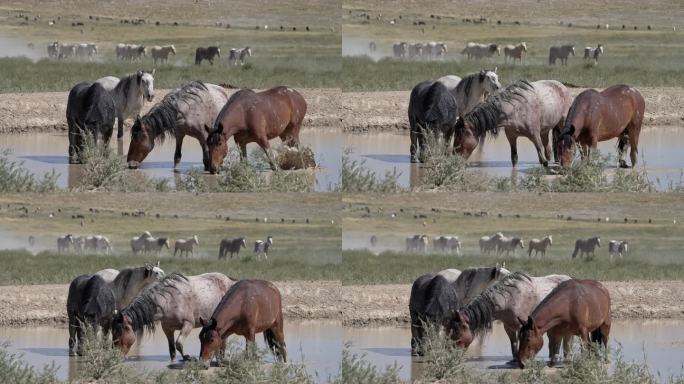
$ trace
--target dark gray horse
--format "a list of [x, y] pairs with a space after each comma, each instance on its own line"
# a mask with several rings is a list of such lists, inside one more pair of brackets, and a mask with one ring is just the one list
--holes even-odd
[[216, 46], [210, 46], [208, 47], [200, 47], [196, 49], [195, 64], [200, 65], [203, 60], [208, 60], [212, 66], [213, 65], [213, 61], [216, 56], [220, 58], [220, 48]]
[[[86, 274], [77, 277], [71, 283], [69, 289], [67, 303], [67, 311], [69, 322], [69, 356], [82, 355], [83, 351], [84, 333], [84, 326], [88, 326], [93, 327], [96, 331], [101, 328], [106, 338], [111, 328], [111, 324], [116, 308], [115, 298], [113, 291], [101, 276]], [[77, 352], [75, 349], [77, 343], [78, 345]]]
[[84, 147], [84, 140], [92, 139], [94, 144], [97, 144], [98, 138], [101, 134], [104, 146], [108, 146], [113, 130], [116, 112], [114, 100], [101, 84], [90, 82], [81, 82], [72, 88], [69, 94], [66, 115], [69, 137], [69, 163], [80, 163], [80, 154]]
[[424, 81], [415, 86], [411, 92], [408, 112], [411, 143], [410, 150], [411, 162], [418, 162], [417, 152], [420, 151], [420, 161], [424, 161], [427, 135], [432, 134], [436, 135], [440, 133], [444, 136], [447, 147], [451, 139], [458, 116], [456, 101], [445, 85], [438, 81]]
[[227, 253], [230, 253], [230, 258], [232, 259], [234, 253], [239, 256], [239, 252], [241, 247], [246, 249], [246, 242], [244, 237], [239, 237], [231, 239], [226, 238], [221, 240], [218, 258], [220, 259], [224, 259]]

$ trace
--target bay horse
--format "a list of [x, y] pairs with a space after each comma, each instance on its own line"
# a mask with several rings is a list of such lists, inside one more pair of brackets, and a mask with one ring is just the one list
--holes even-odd
[[445, 145], [449, 147], [454, 126], [458, 118], [456, 102], [453, 96], [444, 84], [438, 81], [425, 81], [416, 85], [411, 91], [408, 109], [408, 116], [410, 127], [410, 158], [412, 163], [425, 161], [428, 136], [432, 135], [436, 137], [443, 136]]
[[265, 341], [279, 361], [286, 362], [287, 357], [283, 325], [282, 302], [280, 291], [273, 283], [262, 280], [241, 280], [230, 287], [214, 310], [210, 317], [199, 317], [202, 328], [199, 337], [201, 344], [200, 358], [206, 367], [214, 355], [220, 356], [225, 346], [226, 340], [230, 335], [235, 334], [245, 337], [247, 344], [247, 350], [255, 344], [255, 334], [263, 332]]
[[[171, 362], [176, 361], [176, 350], [180, 353], [184, 360], [189, 360], [190, 356], [184, 352], [182, 342], [193, 329], [200, 326], [199, 318], [209, 318], [225, 293], [235, 283], [232, 279], [220, 273], [207, 273], [200, 275], [187, 277], [178, 273], [173, 273], [165, 276], [162, 280], [146, 289], [116, 315], [113, 320], [112, 333], [114, 344], [125, 356], [137, 339], [137, 335], [141, 335], [144, 331], [153, 332], [158, 321], [167, 339]], [[178, 338], [174, 341], [174, 331], [180, 331]]]
[[644, 118], [645, 100], [639, 91], [633, 87], [626, 85], [613, 85], [600, 92], [593, 89], [585, 90], [576, 97], [569, 110], [562, 130], [559, 135], [558, 144], [558, 150], [561, 166], [568, 167], [572, 163], [576, 143], [582, 147], [581, 155], [586, 156], [592, 150], [596, 150], [598, 142], [618, 138], [619, 167], [627, 168], [624, 158], [625, 146], [630, 145], [630, 156], [632, 168], [636, 165], [638, 150], [638, 144], [642, 123]]
[[226, 238], [222, 239], [220, 243], [218, 259], [225, 259], [226, 255], [230, 252], [230, 257], [232, 260], [233, 254], [239, 255], [240, 248], [246, 248], [246, 242], [244, 237], [239, 237], [231, 239]]
[[208, 171], [209, 163], [207, 140], [208, 132], [204, 127], [213, 123], [228, 99], [228, 94], [222, 86], [197, 81], [192, 81], [170, 92], [142, 118], [138, 116], [131, 130], [131, 139], [126, 160], [130, 169], [136, 169], [140, 164], [154, 148], [156, 143], [161, 143], [168, 137], [173, 136], [176, 141], [176, 147], [174, 155], [174, 169], [180, 162], [182, 155], [181, 149], [185, 136], [193, 137], [198, 141], [202, 149], [204, 169]]
[[[219, 113], [213, 125], [213, 129], [209, 135], [207, 141], [209, 156], [209, 172], [213, 174], [217, 173], [228, 152], [228, 140], [233, 137], [240, 150], [243, 161], [247, 158], [246, 145], [251, 142], [256, 142], [266, 154], [272, 169], [276, 169], [276, 163], [268, 141], [279, 136], [286, 146], [299, 148], [299, 132], [305, 115], [307, 111], [307, 103], [300, 93], [290, 87], [278, 86], [258, 93], [248, 89], [239, 90], [230, 97]], [[210, 126], [204, 125], [207, 131], [211, 130]]]
[[571, 279], [560, 284], [539, 304], [529, 316], [526, 321], [522, 318], [517, 319], [522, 327], [519, 333], [519, 339], [518, 362], [521, 369], [543, 348], [543, 336], [546, 332], [549, 340], [549, 348], [550, 366], [555, 366], [561, 340], [575, 335], [580, 337], [585, 346], [591, 342], [602, 343], [606, 350], [611, 324], [611, 302], [608, 290], [600, 282], [593, 280], [581, 280]]
[[66, 118], [68, 127], [69, 149], [68, 147], [69, 163], [81, 163], [80, 157], [85, 145], [86, 140], [91, 140], [93, 145], [97, 145], [101, 135], [103, 147], [107, 147], [113, 132], [116, 111], [115, 102], [111, 96], [103, 86], [96, 82], [81, 82], [73, 87], [69, 92], [66, 113]]

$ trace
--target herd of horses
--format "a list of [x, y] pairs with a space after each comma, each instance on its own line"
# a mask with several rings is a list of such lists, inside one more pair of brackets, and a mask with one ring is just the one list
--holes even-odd
[[85, 333], [89, 326], [108, 340], [110, 331], [113, 345], [126, 356], [135, 342], [141, 343], [143, 334], [153, 332], [159, 323], [168, 342], [170, 360], [175, 363], [177, 353], [186, 361], [192, 358], [183, 346], [183, 342], [194, 328], [202, 327], [199, 337], [201, 345], [199, 357], [206, 368], [214, 357], [220, 361], [226, 346], [226, 339], [233, 334], [245, 337], [248, 350], [255, 345], [255, 334], [262, 333], [267, 344], [278, 360], [286, 362], [287, 358], [284, 334], [281, 293], [273, 283], [262, 280], [238, 280], [216, 272], [190, 276], [175, 272], [167, 275], [157, 264], [123, 269], [107, 269], [77, 277], [70, 283], [67, 301], [67, 312], [69, 320], [69, 356], [82, 355], [88, 351], [84, 349]]
[[522, 272], [510, 272], [501, 266], [487, 268], [449, 269], [420, 276], [413, 282], [409, 302], [409, 309], [411, 320], [411, 349], [413, 355], [424, 355], [426, 347], [424, 343], [428, 324], [433, 325], [443, 330], [459, 347], [467, 349], [475, 338], [482, 337], [492, 330], [494, 321], [500, 320], [509, 339], [512, 358], [509, 364], [523, 369], [542, 348], [544, 343], [543, 335], [548, 335], [550, 364], [554, 366], [560, 356], [560, 347], [563, 346], [564, 357], [568, 355], [571, 339], [577, 335], [585, 346], [594, 343], [601, 343], [606, 350], [611, 324], [610, 293], [599, 282], [592, 280], [578, 280], [566, 275], [531, 276]]
[[547, 168], [554, 157], [562, 167], [569, 167], [574, 160], [576, 145], [581, 147], [580, 153], [584, 157], [597, 148], [598, 142], [618, 138], [618, 159], [620, 167], [628, 167], [624, 159], [626, 148], [630, 148], [631, 167], [636, 166], [639, 137], [644, 116], [645, 100], [637, 89], [628, 85], [612, 85], [601, 91], [591, 89], [585, 90], [573, 99], [565, 85], [555, 80], [542, 80], [531, 82], [519, 80], [504, 87], [499, 83], [496, 68], [467, 75], [463, 78], [452, 75], [419, 83], [411, 91], [408, 110], [411, 143], [410, 148], [411, 162], [425, 162], [428, 139], [435, 136], [450, 148], [453, 136], [453, 151], [467, 159], [486, 137], [495, 138], [503, 131], [509, 142], [513, 168], [518, 164], [517, 137], [524, 137], [530, 140], [535, 146], [540, 164]]

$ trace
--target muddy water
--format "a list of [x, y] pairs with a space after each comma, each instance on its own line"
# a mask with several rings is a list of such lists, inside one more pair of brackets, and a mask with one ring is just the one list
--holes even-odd
[[[682, 356], [684, 356], [684, 323], [680, 320], [634, 320], [630, 321], [613, 321], [609, 344], [612, 351], [620, 347], [625, 361], [644, 362], [644, 356], [651, 372], [660, 372], [663, 377], [679, 373], [682, 365]], [[351, 342], [353, 352], [366, 355], [366, 359], [381, 368], [396, 362], [401, 368], [401, 377], [414, 380], [422, 375], [424, 364], [422, 358], [412, 358], [410, 354], [410, 329], [406, 327], [373, 327], [371, 328], [345, 328], [344, 333], [345, 342]], [[502, 369], [512, 369], [506, 363], [511, 359], [510, 344], [501, 324], [495, 324], [492, 332], [483, 345], [473, 344], [468, 351], [470, 364], [487, 370]], [[536, 358], [548, 360], [548, 343], [545, 339], [545, 346]]]
[[[66, 134], [38, 133], [0, 135], [0, 150], [8, 149], [12, 151], [10, 159], [24, 163], [23, 167], [40, 175], [53, 169], [60, 174], [58, 182], [60, 187], [73, 187], [78, 185], [81, 165], [68, 165], [68, 138]], [[300, 134], [301, 145], [311, 147], [320, 166], [316, 171], [316, 190], [325, 191], [339, 183], [343, 137], [342, 131], [333, 129], [321, 128], [303, 129]], [[176, 174], [173, 169], [173, 160], [175, 149], [175, 140], [171, 139], [155, 147], [142, 164], [141, 170], [151, 176], [173, 178]], [[187, 137], [183, 142], [182, 159], [177, 171], [184, 173], [192, 167], [203, 168], [201, 148], [196, 140]], [[123, 141], [111, 140], [110, 147], [116, 149], [121, 156], [128, 152], [130, 136], [125, 134]], [[248, 146], [248, 154], [258, 148], [257, 144], [253, 143]], [[271, 144], [275, 146], [280, 144], [280, 139], [274, 139]]]
[[[330, 376], [336, 374], [341, 357], [343, 329], [337, 321], [285, 321], [286, 342], [289, 361], [299, 363], [304, 362], [308, 371], [322, 382]], [[67, 328], [44, 327], [29, 327], [27, 328], [0, 328], [0, 341], [10, 343], [8, 350], [11, 354], [23, 355], [22, 360], [38, 368], [53, 363], [58, 367], [58, 377], [63, 380], [72, 380], [78, 377], [80, 365], [78, 357], [68, 357], [68, 332]], [[141, 346], [134, 346], [125, 364], [149, 371], [182, 368], [182, 363], [170, 365], [167, 343], [163, 332], [159, 329], [154, 334], [146, 336]], [[199, 352], [199, 329], [195, 329], [185, 341], [184, 346], [191, 356], [197, 356]], [[233, 336], [228, 339], [237, 341], [242, 349], [245, 339]], [[256, 344], [260, 347], [265, 347], [262, 336], [258, 335]]]
[[[356, 160], [366, 160], [365, 166], [381, 175], [388, 171], [396, 170], [401, 173], [399, 182], [405, 186], [415, 186], [419, 184], [421, 170], [418, 165], [410, 163], [409, 155], [410, 139], [407, 134], [385, 132], [372, 134], [347, 134], [346, 145], [353, 150], [351, 157]], [[649, 177], [660, 189], [666, 188], [670, 182], [678, 182], [684, 169], [684, 151], [680, 150], [684, 142], [684, 128], [672, 127], [648, 127], [640, 135], [638, 164], [646, 164]], [[500, 135], [497, 139], [487, 141], [483, 148], [477, 148], [468, 161], [470, 166], [496, 176], [512, 176], [510, 156], [510, 147], [504, 135]], [[539, 165], [535, 148], [529, 140], [520, 137], [518, 141], [519, 162], [517, 169], [518, 174], [523, 174], [531, 168]], [[599, 143], [599, 148], [603, 154], [617, 154], [616, 140]]]

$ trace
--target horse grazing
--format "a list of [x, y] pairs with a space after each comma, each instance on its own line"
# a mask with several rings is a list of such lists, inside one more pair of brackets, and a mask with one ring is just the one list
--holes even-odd
[[144, 252], [145, 245], [145, 241], [147, 238], [151, 238], [152, 236], [149, 231], [144, 231], [140, 236], [132, 237], [130, 241], [131, 248], [134, 255], [137, 255], [139, 251], [140, 252]]
[[263, 332], [265, 342], [273, 352], [279, 361], [286, 362], [287, 357], [284, 333], [281, 294], [277, 287], [271, 282], [260, 280], [241, 280], [230, 287], [212, 313], [210, 318], [199, 317], [202, 328], [199, 335], [201, 344], [200, 359], [207, 368], [213, 355], [221, 356], [229, 335], [236, 334], [246, 338], [248, 352], [250, 346], [254, 346], [256, 333]]
[[618, 137], [619, 167], [627, 167], [624, 157], [625, 147], [629, 143], [630, 151], [631, 167], [635, 166], [637, 159], [639, 137], [644, 116], [645, 101], [638, 89], [625, 85], [614, 85], [599, 92], [593, 89], [585, 90], [576, 97], [570, 108], [562, 130], [559, 134], [558, 144], [558, 152], [562, 166], [570, 166], [574, 157], [575, 144], [579, 143], [582, 148], [582, 155], [588, 155], [590, 150], [595, 150], [599, 141], [605, 141]]
[[220, 57], [220, 48], [216, 46], [211, 46], [207, 47], [199, 47], [196, 49], [195, 60], [195, 65], [200, 65], [203, 60], [208, 60], [212, 66], [213, 65], [213, 61], [215, 57]]
[[230, 253], [230, 258], [232, 259], [234, 254], [239, 255], [240, 248], [246, 248], [246, 242], [244, 237], [240, 237], [231, 239], [225, 238], [221, 240], [219, 250], [218, 259], [225, 259], [227, 254]]
[[497, 67], [492, 70], [481, 70], [480, 72], [469, 74], [462, 79], [457, 76], [449, 75], [441, 77], [437, 81], [443, 83], [454, 97], [456, 103], [458, 116], [461, 118], [471, 111], [474, 107], [483, 101], [487, 96], [496, 93], [501, 87], [497, 73]]
[[[228, 140], [233, 137], [240, 150], [241, 157], [246, 160], [247, 154], [246, 145], [251, 142], [256, 142], [266, 154], [272, 169], [276, 169], [276, 163], [268, 141], [278, 136], [286, 146], [298, 148], [299, 144], [299, 133], [307, 108], [307, 103], [299, 92], [291, 88], [283, 86], [278, 86], [262, 92], [255, 92], [246, 88], [233, 94], [219, 113], [213, 125], [213, 130], [209, 135], [207, 141], [209, 156], [209, 172], [213, 174], [217, 172], [228, 152]], [[211, 130], [210, 126], [205, 125], [205, 130]]]
[[209, 133], [204, 127], [211, 126], [228, 99], [228, 95], [225, 89], [217, 85], [196, 81], [192, 81], [170, 92], [143, 117], [137, 117], [131, 131], [131, 139], [126, 160], [130, 169], [136, 169], [146, 157], [154, 148], [156, 143], [160, 143], [170, 136], [175, 137], [176, 145], [174, 156], [174, 169], [179, 164], [182, 156], [181, 152], [183, 141], [186, 135], [197, 139], [202, 148], [204, 168], [208, 171], [209, 163], [207, 140]]
[[535, 252], [536, 257], [540, 251], [544, 257], [545, 256], [547, 247], [552, 245], [552, 236], [545, 236], [542, 240], [536, 239], [530, 240], [528, 247], [528, 257], [533, 257], [531, 256], [533, 249]]
[[584, 59], [587, 60], [594, 60], [594, 65], [598, 64], [600, 55], [602, 55], [604, 50], [602, 44], [597, 44], [599, 45], [595, 48], [591, 47], [585, 47], [584, 50]]
[[[411, 91], [408, 112], [410, 127], [410, 137], [411, 141], [410, 150], [411, 162], [425, 161], [426, 155], [428, 134], [437, 137], [441, 134], [444, 138], [444, 144], [449, 147], [455, 124], [458, 118], [456, 102], [453, 96], [448, 90], [444, 84], [438, 81], [425, 81], [416, 85]], [[416, 156], [418, 152], [420, 157]]]
[[516, 252], [518, 247], [524, 250], [524, 242], [522, 238], [516, 237], [509, 238], [505, 237], [499, 237], [497, 244], [497, 255], [501, 256], [505, 250], [507, 256], [509, 256], [512, 250], [514, 256], [516, 256]]
[[[171, 362], [176, 361], [176, 350], [180, 353], [184, 360], [189, 360], [190, 356], [184, 352], [182, 342], [193, 329], [200, 326], [199, 318], [209, 318], [225, 293], [235, 282], [221, 273], [207, 273], [200, 275], [187, 277], [178, 273], [173, 273], [166, 276], [162, 280], [146, 289], [116, 315], [113, 320], [112, 333], [114, 344], [124, 355], [128, 354], [131, 347], [136, 341], [136, 334], [140, 334], [144, 331], [153, 332], [158, 321], [161, 325], [162, 329], [167, 338]], [[180, 331], [178, 338], [174, 341], [174, 331]]]
[[498, 243], [500, 239], [504, 238], [504, 236], [501, 232], [497, 232], [497, 233], [491, 236], [484, 236], [479, 240], [479, 244], [481, 253], [489, 255], [493, 251], [497, 252]]
[[560, 46], [554, 46], [550, 47], [549, 52], [549, 65], [556, 65], [556, 60], [560, 60], [561, 63], [567, 65], [567, 61], [570, 54], [575, 55], [575, 45], [564, 45]]
[[415, 235], [406, 238], [406, 252], [413, 252], [422, 253], [426, 252], [429, 240], [426, 235]]
[[116, 137], [120, 140], [123, 136], [123, 126], [125, 120], [139, 115], [145, 101], [151, 102], [155, 96], [154, 87], [154, 75], [155, 71], [153, 68], [152, 72], [138, 71], [121, 79], [111, 76], [100, 78], [96, 82], [102, 84], [108, 91], [114, 101], [118, 128]]
[[411, 330], [412, 336], [411, 343], [412, 355], [422, 355], [424, 351], [421, 345], [425, 335], [425, 324], [429, 323], [440, 326], [448, 319], [449, 314], [468, 303], [488, 287], [511, 272], [503, 268], [496, 267], [494, 268], [469, 268], [461, 272], [455, 269], [449, 269], [434, 273], [428, 273], [417, 278], [412, 285], [409, 303], [409, 310], [411, 318]]
[[626, 254], [628, 249], [628, 242], [626, 241], [611, 240], [609, 243], [609, 247], [608, 247], [610, 259], [612, 261], [614, 255], [619, 257], [621, 259], [623, 258], [623, 254]]
[[70, 247], [74, 244], [74, 237], [70, 234], [67, 235], [58, 237], [57, 240], [57, 247], [58, 253], [67, 252], [68, 252]]
[[454, 144], [455, 151], [467, 159], [478, 145], [487, 135], [497, 137], [502, 127], [511, 147], [511, 160], [514, 168], [518, 161], [517, 146], [517, 138], [522, 135], [532, 141], [537, 151], [539, 162], [546, 168], [551, 157], [552, 147], [549, 141], [549, 132], [556, 127], [559, 131], [563, 124], [572, 100], [569, 92], [565, 86], [556, 80], [541, 80], [530, 83], [526, 81], [516, 81], [496, 94], [489, 97], [461, 119], [457, 123], [455, 127]]
[[522, 327], [518, 337], [519, 343], [518, 360], [520, 368], [524, 368], [528, 361], [534, 358], [543, 346], [543, 336], [546, 332], [549, 340], [549, 348], [550, 366], [555, 366], [561, 340], [566, 340], [572, 336], [579, 336], [585, 346], [591, 342], [603, 344], [607, 352], [607, 343], [611, 325], [611, 302], [608, 290], [596, 280], [581, 280], [571, 279], [560, 284], [538, 305], [525, 321], [523, 315], [518, 319]]
[[83, 355], [84, 327], [88, 326], [93, 328], [96, 333], [101, 329], [104, 337], [108, 335], [116, 308], [114, 294], [112, 290], [102, 277], [98, 275], [85, 274], [77, 277], [70, 283], [66, 305], [69, 322], [69, 356]]
[[589, 253], [591, 253], [592, 257], [596, 254], [594, 252], [597, 245], [600, 249], [600, 237], [593, 237], [586, 239], [580, 239], [576, 240], [575, 247], [572, 256], [573, 260], [579, 253], [580, 258], [584, 257], [585, 253], [589, 257]]
[[240, 65], [244, 65], [246, 57], [252, 57], [252, 52], [251, 47], [247, 46], [243, 48], [231, 48], [229, 52], [229, 61], [235, 66]]
[[164, 247], [168, 250], [170, 250], [170, 246], [169, 239], [165, 237], [155, 238], [150, 237], [144, 239], [143, 247], [143, 251], [145, 254], [154, 252], [157, 255], [159, 255]]
[[471, 42], [468, 42], [465, 47], [461, 52], [461, 54], [466, 54], [469, 61], [471, 58], [479, 59], [492, 57], [495, 53], [500, 57], [500, 47], [496, 44], [483, 44]]
[[267, 241], [259, 240], [255, 241], [254, 246], [254, 252], [256, 255], [257, 261], [261, 255], [262, 256], [266, 259], [268, 259], [268, 252], [269, 248], [273, 245], [273, 238], [269, 235], [266, 240]]
[[504, 48], [505, 62], [509, 60], [507, 59], [510, 58], [514, 64], [517, 59], [522, 65], [523, 52], [527, 52], [527, 47], [525, 42], [522, 42], [516, 45], [506, 45]]
[[164, 63], [168, 62], [168, 57], [171, 52], [175, 57], [176, 53], [175, 45], [168, 45], [166, 46], [153, 46], [150, 50], [154, 65], [156, 65], [159, 60], [160, 63]]
[[187, 259], [189, 253], [194, 254], [194, 245], [199, 245], [198, 237], [199, 236], [195, 235], [188, 239], [179, 239], [175, 241], [174, 255], [175, 257], [177, 253], [180, 249], [180, 257], [182, 257], [184, 252]]
[[[562, 282], [571, 279], [567, 275], [551, 275], [540, 277], [531, 277], [523, 273], [517, 272], [505, 276], [495, 284], [486, 289], [469, 303], [463, 306], [448, 319], [445, 326], [451, 337], [459, 347], [468, 348], [476, 336], [482, 336], [491, 331], [492, 325], [495, 320], [501, 321], [509, 338], [513, 359], [511, 363], [518, 357], [518, 333], [521, 327], [518, 318], [525, 318], [532, 312], [534, 308]], [[566, 338], [564, 345], [565, 354], [569, 353], [569, 344], [570, 338]]]
[[66, 118], [68, 126], [69, 144], [68, 152], [70, 164], [81, 162], [80, 156], [85, 144], [85, 140], [90, 140], [96, 146], [101, 135], [103, 145], [107, 147], [113, 131], [116, 108], [115, 103], [111, 96], [102, 85], [96, 82], [81, 82], [73, 87], [69, 93], [66, 112]]

